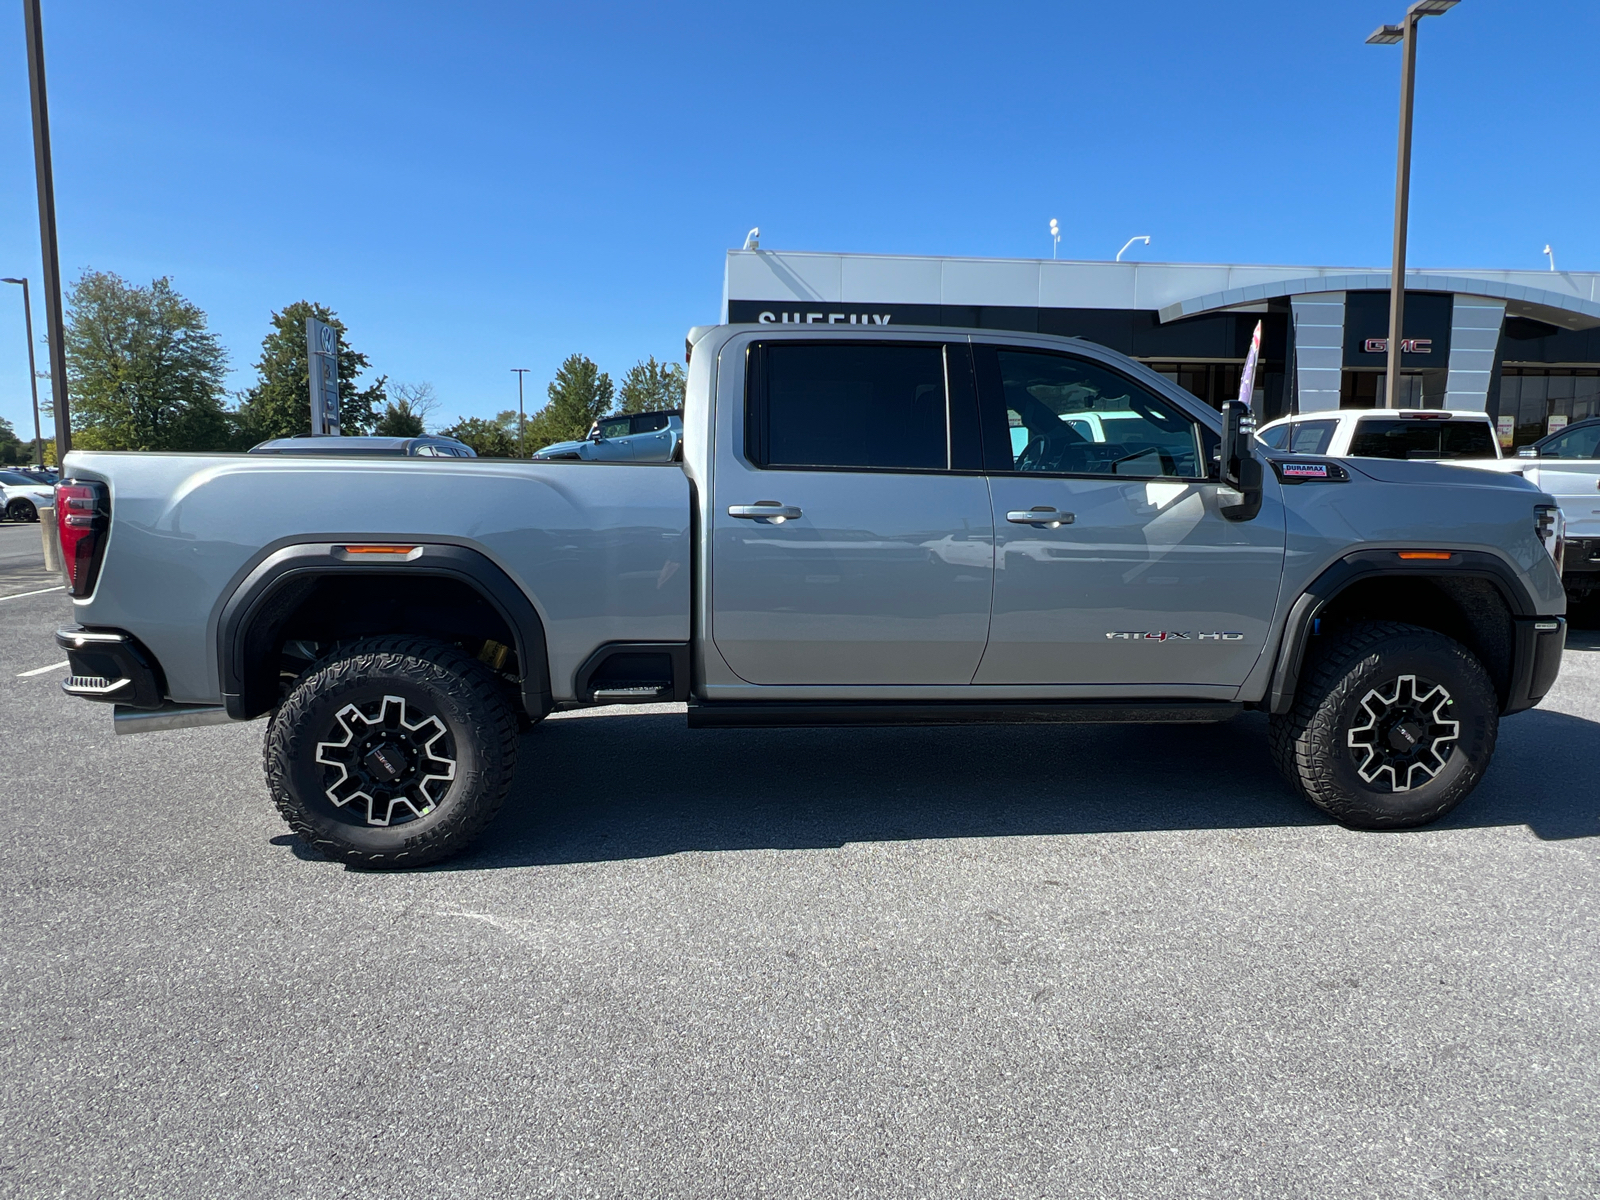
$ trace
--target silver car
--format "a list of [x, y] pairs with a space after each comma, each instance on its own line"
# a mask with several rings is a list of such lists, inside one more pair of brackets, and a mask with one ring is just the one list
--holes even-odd
[[560, 442], [543, 447], [531, 456], [534, 460], [553, 461], [560, 460], [634, 462], [676, 462], [681, 456], [683, 421], [681, 410], [616, 415], [599, 419], [592, 426], [585, 440]]

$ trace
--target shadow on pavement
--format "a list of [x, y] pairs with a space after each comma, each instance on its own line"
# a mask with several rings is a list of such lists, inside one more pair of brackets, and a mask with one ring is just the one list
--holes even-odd
[[[439, 868], [452, 870], [634, 859], [690, 851], [832, 848], [848, 843], [948, 838], [1323, 825], [1327, 819], [1293, 795], [1268, 761], [1265, 717], [1253, 714], [1213, 726], [1070, 726], [688, 731], [678, 713], [548, 721], [523, 738], [520, 772], [504, 812], [473, 850]], [[1435, 829], [1526, 825], [1542, 839], [1568, 839], [1600, 835], [1600, 792], [1592, 781], [1592, 764], [1600, 761], [1600, 723], [1536, 709], [1505, 721], [1494, 766], [1483, 785]]]

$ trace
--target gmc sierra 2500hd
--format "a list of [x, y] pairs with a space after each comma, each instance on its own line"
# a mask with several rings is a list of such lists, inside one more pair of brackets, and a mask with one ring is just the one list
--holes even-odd
[[692, 330], [682, 463], [633, 464], [74, 452], [59, 492], [60, 533], [79, 625], [57, 634], [72, 663], [67, 693], [114, 703], [119, 732], [264, 717], [268, 790], [290, 826], [327, 855], [369, 867], [426, 864], [466, 846], [498, 810], [513, 774], [521, 727], [565, 707], [687, 700], [689, 726], [1225, 720], [1247, 707], [1270, 713], [1270, 751], [1295, 790], [1342, 822], [1367, 829], [1419, 825], [1450, 810], [1487, 769], [1501, 716], [1536, 705], [1557, 677], [1565, 636], [1560, 513], [1552, 498], [1522, 479], [1433, 463], [1277, 455], [1251, 436], [1243, 404], [1215, 411], [1139, 364], [1095, 345], [1054, 337], [941, 328], [720, 326]]

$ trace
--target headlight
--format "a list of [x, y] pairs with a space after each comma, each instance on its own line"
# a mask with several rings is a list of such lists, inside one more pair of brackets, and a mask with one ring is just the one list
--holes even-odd
[[1552, 505], [1537, 505], [1534, 510], [1536, 534], [1559, 571], [1562, 566], [1565, 536], [1565, 518], [1559, 507]]

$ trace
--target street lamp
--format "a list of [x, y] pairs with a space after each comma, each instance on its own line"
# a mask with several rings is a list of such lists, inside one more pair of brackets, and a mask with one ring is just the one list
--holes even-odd
[[1060, 238], [1060, 231], [1057, 219], [1053, 218], [1049, 220], [1049, 230], [1052, 240], [1052, 258], [1056, 259]]
[[1140, 235], [1129, 239], [1128, 241], [1116, 255], [1115, 261], [1120, 262], [1123, 254], [1129, 248], [1136, 242], [1142, 242], [1147, 246], [1150, 244], [1151, 238], [1145, 235]]
[[22, 286], [25, 321], [25, 331], [28, 347], [28, 369], [32, 396], [33, 414], [35, 430], [34, 449], [34, 458], [39, 465], [43, 465], [41, 425], [37, 391], [37, 379], [31, 321], [31, 308], [27, 277], [21, 278], [2, 278], [0, 282]]
[[52, 165], [50, 143], [40, 0], [23, 0], [35, 154], [36, 183], [40, 221], [45, 313], [58, 470], [71, 449], [71, 420], [69, 402]]
[[519, 431], [518, 446], [519, 458], [525, 458], [525, 423], [523, 393], [524, 376], [530, 369], [512, 368], [512, 372], [518, 374], [519, 412]]
[[1443, 15], [1460, 0], [1417, 0], [1406, 11], [1402, 24], [1381, 26], [1366, 39], [1367, 44], [1388, 45], [1403, 43], [1400, 116], [1391, 283], [1389, 339], [1387, 345], [1386, 390], [1385, 405], [1390, 408], [1399, 408], [1398, 385], [1403, 336], [1404, 276], [1405, 267], [1417, 26], [1421, 17]]
[[1556, 269], [1553, 257], [1553, 250], [1551, 244], [1547, 243], [1542, 252], [1549, 258], [1549, 270], [1553, 273]]

